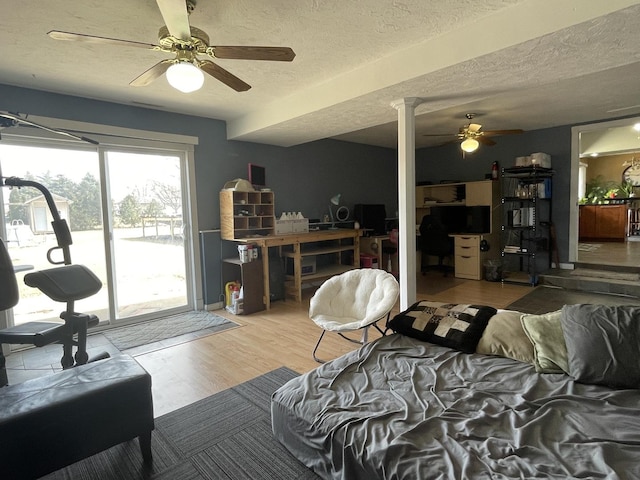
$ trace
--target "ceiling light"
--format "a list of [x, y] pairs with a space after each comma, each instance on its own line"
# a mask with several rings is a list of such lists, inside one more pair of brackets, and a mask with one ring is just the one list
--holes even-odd
[[184, 93], [191, 93], [201, 88], [204, 82], [204, 75], [201, 70], [190, 62], [179, 62], [171, 65], [166, 72], [167, 81], [172, 87]]
[[637, 123], [633, 125], [633, 129], [636, 131], [640, 132], [640, 123]]
[[472, 138], [466, 138], [461, 144], [461, 149], [467, 153], [471, 153], [475, 151], [479, 146], [479, 142], [476, 140]]
[[599, 153], [598, 155], [598, 152], [593, 152], [589, 155], [592, 157], [598, 157]]

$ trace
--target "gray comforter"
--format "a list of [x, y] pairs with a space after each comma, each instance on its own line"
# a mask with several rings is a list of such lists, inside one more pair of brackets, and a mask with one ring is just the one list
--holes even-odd
[[600, 386], [580, 384], [563, 374], [537, 374], [531, 365], [500, 357], [463, 353], [396, 334], [385, 337], [290, 381], [274, 393], [271, 404], [274, 435], [301, 461], [325, 479], [438, 479], [583, 478], [640, 479], [640, 390], [626, 389], [615, 390]]

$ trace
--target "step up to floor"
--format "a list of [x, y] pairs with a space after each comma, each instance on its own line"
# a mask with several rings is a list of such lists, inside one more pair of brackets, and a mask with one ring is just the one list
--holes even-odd
[[540, 284], [550, 286], [558, 287], [570, 290], [582, 291], [630, 296], [640, 298], [640, 275], [633, 272], [623, 272], [608, 270], [600, 270], [599, 269], [578, 269], [574, 270], [558, 269], [552, 269], [539, 276]]

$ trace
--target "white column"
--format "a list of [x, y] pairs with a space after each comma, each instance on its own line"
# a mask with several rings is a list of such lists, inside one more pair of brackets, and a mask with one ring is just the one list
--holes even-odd
[[409, 97], [392, 102], [391, 106], [398, 110], [398, 191], [399, 223], [399, 272], [400, 294], [400, 309], [404, 310], [416, 301], [416, 228], [415, 203], [415, 107], [424, 101], [416, 97]]

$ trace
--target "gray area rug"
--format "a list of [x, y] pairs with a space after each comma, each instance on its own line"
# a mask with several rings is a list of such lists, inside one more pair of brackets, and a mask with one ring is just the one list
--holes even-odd
[[541, 285], [536, 287], [528, 294], [506, 307], [506, 309], [514, 310], [525, 313], [540, 314], [551, 312], [561, 309], [564, 305], [585, 304], [597, 304], [613, 306], [620, 305], [636, 305], [640, 306], [640, 299], [617, 295], [612, 295], [581, 291], [569, 290]]
[[121, 351], [140, 346], [154, 343], [194, 332], [200, 332], [207, 334], [218, 332], [230, 328], [239, 326], [234, 322], [207, 311], [193, 311], [163, 318], [118, 328], [103, 332], [104, 336]]
[[153, 465], [144, 468], [137, 440], [126, 442], [44, 477], [49, 480], [67, 479], [80, 480], [100, 480], [146, 479], [150, 478], [162, 480], [190, 479], [261, 480], [315, 480], [319, 478], [296, 459], [274, 438], [271, 430], [270, 403], [271, 394], [288, 380], [297, 376], [296, 372], [283, 367], [259, 377], [157, 418], [152, 438]]

